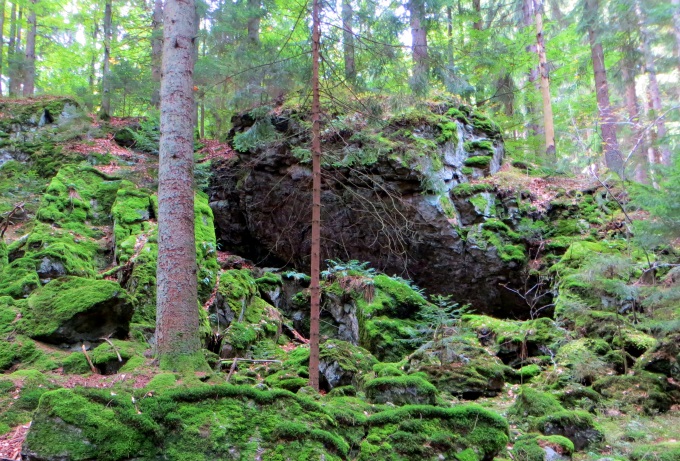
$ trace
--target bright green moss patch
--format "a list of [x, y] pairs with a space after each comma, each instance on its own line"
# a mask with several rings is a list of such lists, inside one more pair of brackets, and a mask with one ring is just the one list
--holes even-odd
[[479, 168], [484, 169], [489, 167], [493, 158], [492, 156], [478, 156], [474, 157], [469, 157], [464, 161], [464, 165], [468, 167]]
[[106, 280], [98, 280], [75, 277], [67, 277], [52, 281], [30, 297], [19, 325], [22, 332], [32, 337], [61, 342], [66, 341], [75, 342], [87, 338], [96, 339], [110, 334], [121, 335], [127, 334], [127, 324], [132, 314], [128, 296], [118, 283]]
[[438, 390], [430, 383], [424, 379], [417, 376], [391, 376], [389, 377], [376, 378], [366, 383], [365, 390], [368, 400], [374, 403], [385, 403], [390, 402], [397, 405], [412, 404], [434, 404]]
[[631, 460], [634, 461], [652, 460], [657, 461], [677, 461], [680, 457], [680, 442], [666, 442], [664, 443], [659, 443], [652, 445], [644, 445], [634, 449], [631, 455]]
[[549, 447], [559, 454], [570, 457], [574, 450], [574, 444], [568, 439], [559, 435], [547, 436], [532, 434], [528, 434], [519, 437], [514, 443], [512, 451], [513, 459], [520, 461], [544, 461], [546, 454], [544, 447]]
[[508, 414], [519, 420], [525, 420], [528, 416], [540, 417], [554, 413], [557, 413], [564, 410], [557, 398], [550, 394], [538, 391], [527, 386], [523, 386], [515, 401], [509, 410]]
[[492, 184], [482, 183], [473, 184], [469, 183], [461, 183], [456, 186], [451, 190], [451, 194], [456, 197], [467, 197], [476, 194], [484, 192], [491, 192], [494, 190], [494, 186]]
[[477, 140], [473, 141], [468, 141], [464, 143], [464, 148], [466, 152], [471, 153], [479, 151], [486, 152], [488, 156], [489, 154], [493, 154], [494, 150], [493, 142], [489, 140]]

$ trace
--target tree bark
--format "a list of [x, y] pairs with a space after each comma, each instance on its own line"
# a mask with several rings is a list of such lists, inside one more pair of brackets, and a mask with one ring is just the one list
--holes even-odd
[[628, 59], [624, 59], [623, 64], [621, 68], [623, 81], [625, 88], [624, 100], [628, 114], [628, 120], [631, 125], [633, 136], [631, 156], [635, 163], [634, 172], [634, 177], [637, 182], [644, 183], [648, 183], [648, 163], [643, 141], [644, 135], [640, 122], [640, 108], [637, 95], [634, 68], [634, 64]]
[[156, 108], [160, 107], [160, 94], [159, 87], [161, 79], [161, 64], [162, 60], [163, 32], [162, 28], [163, 22], [163, 0], [154, 0], [154, 8], [152, 18], [152, 39], [151, 43], [152, 47], [152, 79], [157, 86], [155, 86], [152, 94], [151, 101], [152, 106]]
[[475, 21], [473, 24], [473, 29], [479, 31], [483, 30], [483, 20], [481, 12], [481, 0], [472, 0], [473, 5], [473, 9], [477, 16]]
[[353, 27], [353, 12], [350, 0], [342, 0], [342, 12], [343, 34], [343, 47], [345, 71], [345, 78], [349, 84], [353, 86], [356, 82], [355, 45]]
[[[531, 88], [539, 89], [538, 79], [539, 75], [538, 67], [532, 67], [527, 76], [529, 84], [525, 93], [525, 103], [528, 121], [527, 128], [527, 136], [531, 135], [536, 136], [542, 131], [535, 118], [537, 110], [534, 104]], [[534, 14], [534, 0], [523, 0], [522, 5], [522, 27], [529, 28], [533, 26], [535, 21]], [[537, 45], [531, 42], [525, 49], [527, 53], [533, 54], [537, 54]]]
[[671, 164], [671, 154], [665, 139], [667, 133], [664, 119], [660, 93], [658, 82], [654, 57], [652, 50], [652, 40], [646, 25], [646, 15], [642, 8], [639, 0], [635, 0], [635, 9], [639, 24], [639, 29], [642, 40], [642, 52], [645, 63], [645, 70], [648, 75], [649, 93], [652, 110], [650, 114], [652, 123], [654, 123], [657, 134], [657, 138], [660, 142], [659, 148], [661, 164], [668, 166]]
[[161, 368], [190, 371], [203, 368], [206, 362], [202, 358], [199, 334], [199, 315], [197, 297], [197, 269], [194, 227], [193, 154], [194, 104], [193, 85], [195, 26], [195, 0], [167, 0], [164, 9], [164, 30], [161, 91], [161, 132], [159, 152], [157, 301], [156, 339], [157, 355]]
[[676, 43], [675, 50], [676, 57], [678, 70], [680, 73], [680, 0], [671, 0], [673, 7], [673, 29]]
[[[607, 78], [604, 60], [604, 55], [602, 46], [596, 26], [592, 20], [588, 27], [588, 32], [595, 83], [599, 117], [605, 161], [607, 167], [611, 170], [617, 173], [620, 177], [624, 178], [624, 164], [619, 147], [616, 131], [616, 118], [612, 110], [610, 103]], [[589, 12], [595, 12], [599, 11], [599, 4], [598, 0], [586, 0]]]
[[[93, 50], [90, 62], [90, 74], [88, 78], [88, 82], [90, 91], [90, 95], [94, 95], [95, 90], [96, 74], [96, 52], [95, 47], [97, 42], [99, 30], [99, 25], [96, 19], [93, 24], [92, 37], [92, 46]], [[89, 109], [93, 110], [93, 104], [91, 100], [89, 104]]]
[[313, 22], [312, 39], [312, 174], [313, 178], [312, 197], [311, 263], [310, 272], [311, 277], [310, 290], [311, 298], [309, 384], [315, 390], [319, 391], [319, 333], [320, 311], [320, 243], [321, 221], [320, 215], [321, 211], [321, 157], [320, 124], [319, 62], [320, 54], [320, 0], [313, 0], [312, 20]]
[[550, 91], [549, 73], [545, 48], [545, 38], [543, 32], [543, 5], [541, 0], [534, 0], [534, 7], [536, 26], [537, 53], [539, 58], [539, 69], [543, 107], [544, 128], [546, 151], [547, 157], [556, 158], [555, 139], [554, 123]]
[[23, 97], [28, 97], [33, 96], [35, 87], [35, 74], [36, 70], [35, 61], [36, 57], [35, 50], [37, 31], [37, 23], [36, 10], [37, 0], [31, 0], [31, 10], [28, 19], [28, 28], [26, 40], [25, 61], [25, 70], [23, 92]]
[[248, 41], [250, 45], [260, 46], [260, 35], [261, 13], [261, 0], [248, 0], [247, 5], [248, 3], [249, 16], [247, 26]]
[[17, 60], [17, 30], [19, 27], [17, 21], [17, 6], [16, 2], [12, 2], [12, 5], [10, 17], [10, 33], [8, 47], [8, 87], [8, 93], [11, 98], [17, 96], [18, 68], [19, 64]]
[[425, 25], [425, 6], [423, 0], [410, 0], [408, 5], [410, 16], [410, 23], [412, 39], [413, 74], [412, 76], [411, 87], [414, 94], [421, 95], [427, 94], [429, 83], [429, 57], [427, 39], [427, 33]]
[[0, 96], [2, 96], [2, 85], [3, 63], [3, 57], [2, 52], [4, 45], [4, 36], [3, 32], [4, 30], [5, 8], [5, 0], [0, 0]]
[[111, 115], [111, 93], [110, 70], [111, 40], [112, 42], [112, 0], [106, 0], [105, 7], [103, 28], [104, 36], [104, 54], [102, 76], [102, 101], [99, 115], [101, 119], [108, 120]]

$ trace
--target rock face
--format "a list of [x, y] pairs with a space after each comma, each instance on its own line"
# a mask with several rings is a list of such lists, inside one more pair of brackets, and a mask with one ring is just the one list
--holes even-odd
[[[499, 170], [503, 156], [503, 143], [496, 124], [467, 109], [434, 107], [426, 114], [390, 118], [377, 130], [329, 127], [323, 134], [324, 162], [322, 201], [322, 258], [327, 259], [369, 261], [377, 270], [410, 278], [431, 293], [448, 293], [470, 302], [476, 309], [489, 312], [521, 303], [498, 284], [516, 281], [525, 259], [524, 248], [504, 248], [504, 239], [488, 240], [482, 231], [482, 225], [491, 218], [512, 219], [513, 203], [502, 203], [493, 192], [467, 184], [470, 180], [482, 177]], [[210, 196], [218, 237], [224, 247], [250, 258], [258, 264], [289, 264], [306, 271], [310, 251], [311, 171], [308, 159], [308, 135], [290, 115], [290, 123], [272, 125], [272, 130], [285, 126], [285, 141], [274, 141], [241, 153], [237, 158], [216, 165]]]

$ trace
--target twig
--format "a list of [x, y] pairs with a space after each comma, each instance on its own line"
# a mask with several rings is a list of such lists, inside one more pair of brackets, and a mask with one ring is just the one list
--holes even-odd
[[123, 360], [118, 350], [115, 346], [110, 339], [106, 338], [99, 338], [107, 342], [113, 349], [117, 356], [119, 362], [123, 362]]
[[81, 344], [81, 347], [84, 354], [89, 364], [90, 368], [93, 373], [98, 374], [98, 372], [90, 358], [87, 352], [84, 344]]
[[282, 361], [280, 360], [275, 360], [255, 359], [236, 358], [232, 359], [222, 359], [218, 361], [221, 363], [233, 362], [240, 361], [254, 363], [282, 363]]
[[231, 377], [235, 370], [238, 362], [238, 358], [235, 358], [233, 361], [226, 379], [227, 384], [229, 382]]
[[6, 216], [4, 217], [0, 226], [0, 239], [2, 239], [5, 233], [10, 226], [12, 217], [19, 211], [23, 211], [23, 207], [26, 202], [22, 202], [14, 205], [13, 209], [6, 213]]

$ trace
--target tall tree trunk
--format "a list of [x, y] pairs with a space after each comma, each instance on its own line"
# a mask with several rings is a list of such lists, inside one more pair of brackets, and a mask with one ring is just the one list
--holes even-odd
[[635, 164], [634, 177], [637, 182], [644, 183], [648, 183], [648, 164], [643, 141], [644, 134], [640, 122], [640, 108], [637, 95], [634, 70], [634, 65], [629, 58], [624, 58], [622, 68], [622, 77], [625, 88], [624, 100], [628, 114], [628, 120], [631, 125], [633, 136], [631, 156]]
[[557, 22], [562, 28], [566, 25], [564, 19], [564, 15], [560, 9], [559, 0], [549, 0], [550, 7], [551, 13], [551, 19]]
[[160, 95], [159, 86], [161, 79], [161, 64], [162, 58], [163, 36], [162, 26], [163, 24], [163, 0], [154, 0], [154, 8], [152, 18], [152, 39], [151, 43], [152, 47], [152, 79], [156, 85], [152, 93], [151, 100], [152, 106], [158, 108], [160, 104]]
[[549, 73], [545, 48], [545, 39], [543, 31], [543, 7], [542, 0], [534, 0], [534, 9], [536, 24], [537, 53], [539, 58], [539, 69], [543, 107], [543, 111], [546, 151], [547, 157], [556, 158], [554, 123], [550, 91], [550, 86]]
[[312, 163], [312, 174], [313, 178], [312, 193], [311, 267], [310, 271], [311, 275], [310, 292], [311, 296], [309, 384], [315, 390], [319, 391], [319, 333], [320, 311], [320, 253], [321, 247], [320, 243], [321, 221], [321, 157], [320, 124], [319, 64], [320, 44], [320, 0], [313, 0], [312, 19], [313, 23], [312, 38]]
[[21, 24], [21, 8], [17, 6], [16, 2], [12, 2], [12, 6], [10, 20], [10, 36], [8, 49], [9, 85], [9, 95], [13, 97], [18, 96], [19, 90], [21, 85], [20, 74], [21, 59], [18, 52], [20, 48]]
[[428, 93], [429, 79], [429, 57], [427, 39], [427, 32], [425, 26], [425, 9], [424, 0], [410, 0], [408, 5], [410, 16], [410, 23], [412, 39], [413, 72], [411, 86], [413, 93], [420, 95], [424, 95]]
[[4, 45], [4, 36], [3, 32], [4, 30], [5, 8], [5, 0], [0, 0], [0, 96], [2, 96], [2, 85], [3, 63], [3, 56], [2, 52]]
[[645, 63], [645, 69], [648, 75], [649, 87], [649, 92], [652, 110], [650, 114], [652, 122], [655, 124], [658, 139], [661, 143], [659, 146], [659, 151], [661, 155], [661, 163], [667, 166], [671, 164], [671, 154], [665, 139], [667, 133], [664, 119], [660, 93], [655, 66], [654, 56], [652, 50], [652, 40], [646, 24], [646, 16], [641, 7], [640, 0], [635, 0], [635, 10], [638, 17], [640, 34], [642, 38], [642, 51]]
[[197, 269], [194, 227], [193, 154], [193, 133], [194, 125], [191, 115], [194, 110], [193, 82], [195, 27], [195, 0], [167, 0], [164, 9], [164, 38], [162, 63], [160, 139], [159, 154], [157, 298], [156, 343], [160, 368], [189, 371], [205, 367], [199, 335], [199, 315], [197, 297]]
[[676, 60], [677, 60], [676, 64], [678, 68], [678, 71], [680, 71], [680, 0], [671, 0], [673, 7], [673, 29], [675, 37], [676, 44], [675, 48]]
[[26, 40], [25, 61], [25, 70], [23, 92], [23, 97], [28, 97], [33, 96], [35, 87], [35, 74], [36, 70], [35, 61], [35, 50], [37, 31], [37, 23], [36, 10], [37, 0], [31, 0], [31, 8], [28, 19], [28, 28]]
[[[99, 26], [97, 21], [95, 20], [92, 31], [92, 46], [93, 50], [90, 62], [90, 73], [88, 78], [88, 82], [90, 91], [90, 95], [94, 95], [95, 90], [96, 76], [96, 61], [97, 55], [95, 48], [97, 42], [99, 30]], [[89, 109], [92, 110], [93, 106], [92, 102], [90, 102]]]
[[101, 119], [108, 120], [111, 115], [111, 91], [110, 64], [112, 33], [112, 0], [106, 0], [105, 7], [103, 28], [104, 36], [104, 54], [102, 76], [102, 101], [99, 115]]
[[474, 23], [473, 24], [473, 29], [479, 31], [483, 30], [483, 24], [484, 24], [481, 11], [481, 0], [472, 0], [473, 5], [473, 9], [476, 15], [476, 19]]
[[[604, 55], [602, 45], [595, 24], [591, 22], [588, 28], [588, 32], [596, 91], [599, 118], [606, 166], [611, 170], [617, 173], [620, 177], [624, 178], [624, 164], [619, 147], [616, 131], [616, 118], [612, 110], [610, 103], [607, 78], [604, 60]], [[586, 0], [588, 8], [590, 12], [595, 12], [599, 11], [599, 5], [598, 0]]]
[[249, 16], [247, 24], [248, 42], [252, 45], [260, 46], [260, 34], [261, 12], [261, 0], [248, 0], [248, 4]]
[[[541, 128], [537, 120], [537, 109], [534, 102], [532, 88], [540, 89], [538, 81], [539, 75], [539, 71], [538, 67], [532, 67], [527, 76], [529, 84], [525, 92], [527, 119], [528, 119], [527, 130], [527, 136], [531, 135], [536, 136], [541, 132]], [[534, 0], [523, 0], [522, 5], [522, 27], [529, 28], [533, 26], [535, 21], [534, 14]], [[533, 55], [537, 53], [537, 47], [535, 43], [531, 43], [525, 47], [526, 52]]]
[[355, 44], [353, 28], [353, 12], [350, 0], [342, 0], [342, 12], [343, 34], [343, 45], [345, 72], [345, 78], [349, 84], [353, 86], [356, 82], [355, 48]]

